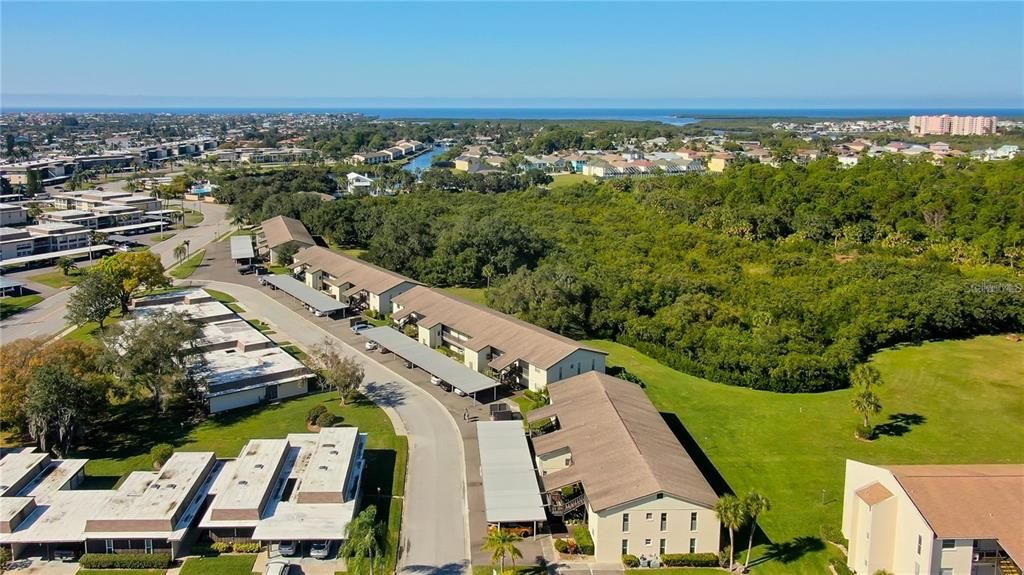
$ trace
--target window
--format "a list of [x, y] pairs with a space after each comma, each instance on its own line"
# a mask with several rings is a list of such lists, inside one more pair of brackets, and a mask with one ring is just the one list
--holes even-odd
[[626, 539], [622, 539], [621, 546], [621, 554], [624, 555], [629, 554], [628, 540]]
[[943, 539], [941, 543], [941, 549], [954, 549], [956, 546], [956, 541], [953, 539]]
[[152, 554], [153, 552], [153, 540], [151, 539], [145, 539], [144, 542], [144, 552], [148, 554]]
[[690, 538], [689, 543], [689, 553], [692, 553], [691, 554], [696, 552], [696, 539], [694, 538]]
[[951, 568], [941, 568], [940, 571], [940, 575], [953, 575], [954, 573], [953, 569]]
[[653, 513], [648, 512], [645, 516], [645, 519], [649, 521], [653, 519]]
[[106, 539], [105, 542], [105, 553], [113, 553], [114, 551], [114, 541], [111, 539]]
[[690, 521], [690, 531], [696, 531], [698, 528], [697, 520], [698, 522], [698, 516], [697, 512], [691, 512]]
[[667, 531], [667, 513], [661, 513], [660, 518], [660, 531]]
[[663, 499], [664, 495], [663, 493], [659, 493], [656, 495], [656, 499]]
[[624, 532], [628, 532], [629, 530], [629, 514], [625, 512], [622, 516], [622, 531]]
[[916, 551], [918, 555], [920, 555], [922, 551], [922, 536], [918, 534], [917, 540]]
[[645, 538], [644, 543], [645, 546], [651, 546], [652, 544], [652, 539], [648, 538]]
[[667, 540], [663, 538], [659, 540], [659, 554], [663, 555], [666, 554], [666, 550]]

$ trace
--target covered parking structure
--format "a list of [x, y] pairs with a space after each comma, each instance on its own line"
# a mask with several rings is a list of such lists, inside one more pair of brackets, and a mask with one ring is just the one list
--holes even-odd
[[250, 263], [255, 256], [253, 246], [252, 237], [247, 235], [242, 236], [232, 236], [230, 244], [231, 256], [235, 262], [241, 262]]
[[428, 347], [390, 327], [384, 326], [369, 329], [363, 332], [366, 337], [434, 376], [438, 377], [451, 386], [477, 399], [477, 393], [488, 389], [492, 390], [496, 399], [496, 388], [500, 383]]
[[522, 422], [523, 421], [487, 421], [477, 422], [478, 442], [486, 519], [488, 524], [501, 528], [502, 526], [532, 524], [531, 534], [536, 534], [536, 524], [547, 520], [537, 478]]
[[20, 281], [0, 276], [0, 295], [5, 296], [15, 294], [19, 296], [23, 295], [23, 292], [25, 284]]
[[107, 244], [96, 245], [59, 251], [41, 253], [32, 255], [0, 260], [0, 265], [5, 266], [12, 266], [35, 263], [59, 259], [63, 257], [76, 257], [87, 256], [113, 250], [114, 246]]
[[340, 302], [329, 296], [308, 286], [301, 282], [287, 275], [268, 275], [263, 277], [267, 283], [300, 301], [315, 311], [325, 315], [328, 315], [347, 308], [347, 304]]

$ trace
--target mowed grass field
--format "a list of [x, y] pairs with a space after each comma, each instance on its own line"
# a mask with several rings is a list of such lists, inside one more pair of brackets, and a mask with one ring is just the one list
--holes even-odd
[[552, 176], [552, 182], [549, 186], [553, 189], [557, 189], [569, 187], [579, 183], [588, 182], [593, 182], [596, 180], [591, 176], [580, 174], [557, 174]]
[[974, 463], [1024, 462], [1024, 344], [1012, 342], [1001, 336], [986, 336], [967, 340], [930, 343], [879, 352], [872, 360], [882, 374], [885, 384], [878, 392], [885, 410], [872, 421], [883, 426], [883, 435], [873, 442], [860, 442], [852, 436], [857, 419], [850, 406], [851, 390], [814, 394], [778, 394], [722, 385], [675, 371], [626, 346], [607, 341], [586, 342], [609, 353], [609, 364], [624, 367], [644, 380], [649, 397], [661, 412], [675, 414], [733, 491], [741, 495], [754, 488], [768, 496], [774, 507], [760, 522], [775, 547], [762, 546], [755, 555], [771, 551], [781, 558], [759, 566], [754, 573], [823, 573], [830, 549], [822, 549], [801, 538], [819, 536], [822, 524], [840, 525], [845, 462], [847, 458], [875, 464]]

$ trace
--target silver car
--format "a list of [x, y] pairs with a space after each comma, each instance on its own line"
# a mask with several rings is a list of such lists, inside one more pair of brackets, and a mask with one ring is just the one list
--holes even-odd
[[297, 542], [293, 541], [281, 541], [278, 545], [278, 551], [281, 556], [291, 557], [297, 554], [298, 547]]
[[330, 541], [321, 541], [319, 542], [315, 542], [311, 545], [310, 556], [317, 559], [325, 559], [329, 557], [332, 545]]

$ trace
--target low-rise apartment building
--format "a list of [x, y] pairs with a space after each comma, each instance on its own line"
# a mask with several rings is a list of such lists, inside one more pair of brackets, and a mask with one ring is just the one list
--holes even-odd
[[90, 245], [90, 229], [84, 226], [72, 223], [49, 222], [32, 225], [21, 228], [0, 228], [0, 260], [5, 260], [87, 247]]
[[293, 268], [304, 274], [304, 281], [310, 287], [327, 293], [339, 301], [346, 303], [353, 310], [369, 309], [382, 316], [393, 312], [393, 298], [420, 284], [409, 278], [359, 259], [337, 253], [322, 247], [309, 247], [297, 252], [294, 258]]
[[28, 222], [28, 211], [24, 206], [13, 204], [0, 203], [0, 227], [5, 227], [23, 225]]
[[215, 413], [307, 394], [315, 374], [293, 356], [279, 347], [247, 322], [240, 318], [222, 303], [215, 300], [204, 289], [192, 288], [137, 299], [133, 304], [134, 318], [124, 323], [144, 321], [155, 313], [182, 312], [202, 326], [203, 338], [195, 351], [204, 354], [206, 362], [205, 372], [196, 375], [204, 380], [204, 392], [208, 410]]
[[268, 255], [271, 264], [278, 265], [284, 263], [283, 255], [289, 252], [294, 253], [298, 250], [317, 245], [303, 223], [298, 220], [284, 216], [278, 216], [262, 222], [260, 231], [256, 239], [256, 245], [259, 252]]
[[878, 466], [847, 460], [843, 506], [842, 532], [849, 541], [847, 564], [858, 575], [870, 575], [882, 570], [897, 574], [922, 575], [1017, 575], [1024, 559], [1024, 465], [894, 465]]
[[248, 442], [236, 459], [218, 460], [213, 452], [175, 452], [158, 471], [133, 471], [113, 490], [82, 489], [86, 459], [52, 459], [50, 455], [22, 449], [5, 454], [0, 461], [0, 545], [11, 547], [15, 558], [38, 556], [48, 559], [74, 557], [86, 553], [170, 553], [172, 560], [186, 555], [199, 537], [215, 540], [274, 542], [344, 541], [346, 528], [358, 505], [367, 436], [354, 427], [326, 428], [314, 433], [289, 434], [285, 439], [255, 439]]
[[493, 377], [504, 383], [526, 386], [535, 391], [543, 390], [548, 384], [591, 371], [604, 372], [606, 353], [497, 311], [470, 303], [424, 286], [415, 286], [392, 298], [394, 305], [392, 320], [402, 327], [416, 325], [419, 343], [432, 348], [444, 347], [470, 368]]
[[556, 430], [530, 438], [549, 511], [556, 516], [582, 514], [594, 541], [597, 562], [618, 563], [624, 554], [654, 556], [667, 553], [718, 553], [721, 527], [714, 510], [718, 497], [703, 474], [638, 385], [594, 371], [548, 385], [550, 404], [527, 413], [526, 418], [531, 424], [549, 421]]

